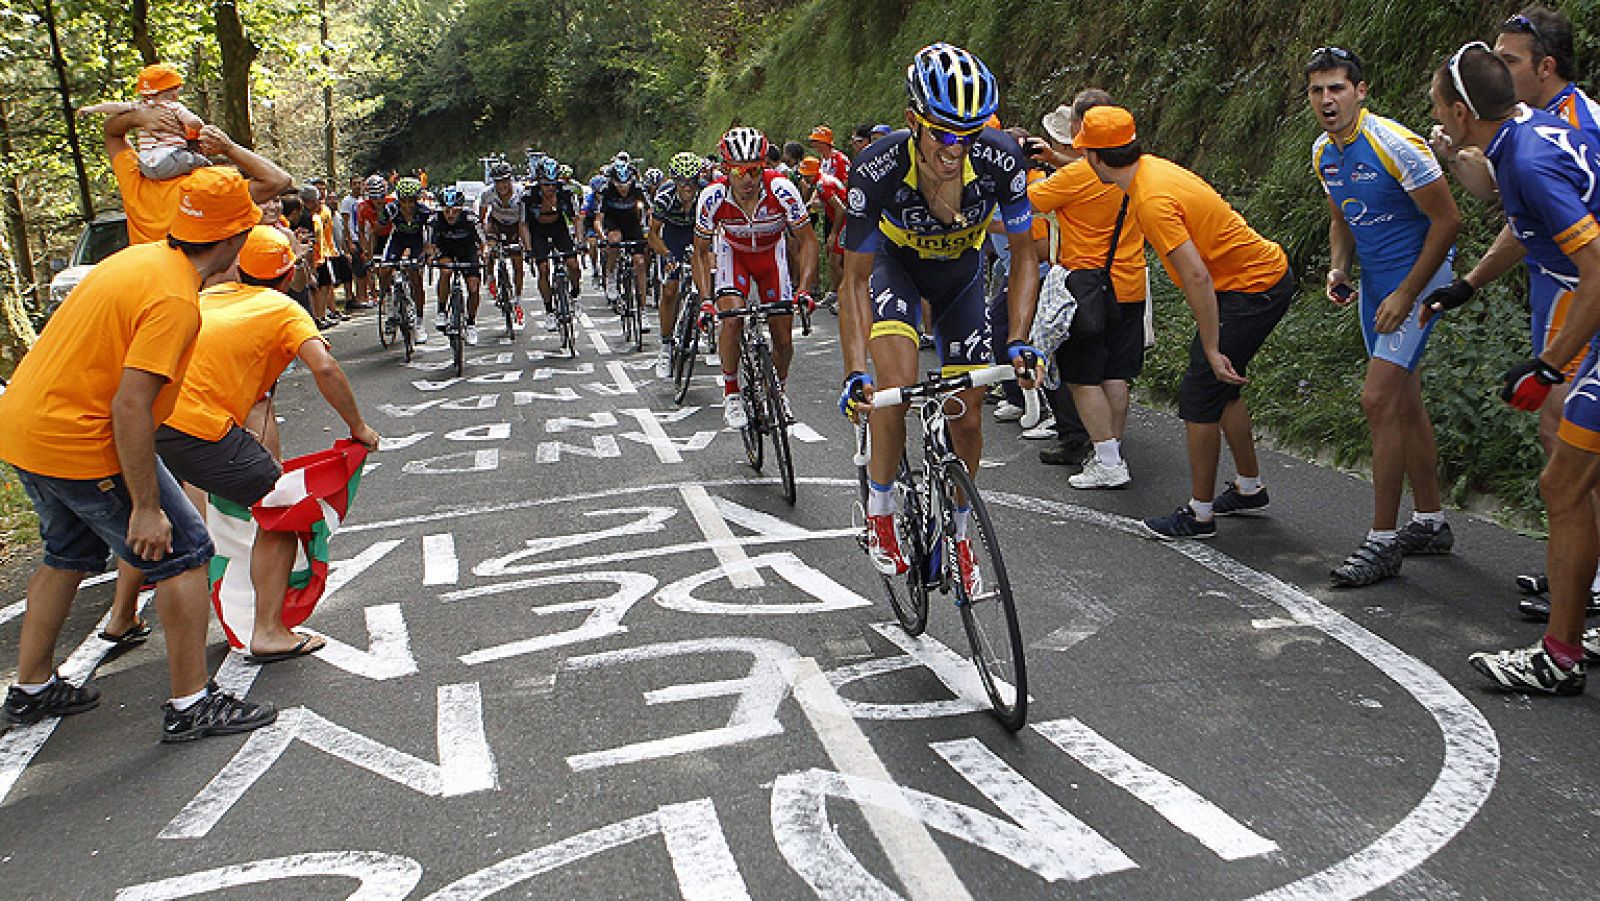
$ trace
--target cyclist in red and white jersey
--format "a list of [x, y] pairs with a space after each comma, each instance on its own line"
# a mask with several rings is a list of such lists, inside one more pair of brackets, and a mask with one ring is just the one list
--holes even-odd
[[[758, 129], [737, 126], [726, 133], [718, 146], [726, 174], [702, 190], [696, 204], [693, 265], [696, 287], [704, 297], [715, 297], [719, 311], [736, 309], [754, 286], [756, 303], [774, 303], [796, 300], [810, 304], [809, 293], [802, 291], [796, 299], [788, 270], [785, 235], [790, 228], [800, 246], [799, 284], [808, 286], [813, 278], [818, 251], [805, 204], [793, 182], [765, 166], [768, 141]], [[718, 347], [724, 387], [724, 420], [730, 428], [743, 428], [748, 418], [737, 393], [742, 324], [736, 317], [722, 320]], [[793, 354], [792, 314], [769, 318], [774, 361], [780, 381], [786, 380]]]

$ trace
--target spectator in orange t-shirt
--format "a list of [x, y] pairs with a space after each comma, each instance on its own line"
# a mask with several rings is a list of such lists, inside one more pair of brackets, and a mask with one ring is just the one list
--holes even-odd
[[84, 573], [103, 570], [109, 552], [140, 567], [156, 587], [156, 606], [165, 630], [171, 695], [163, 710], [163, 741], [180, 741], [259, 728], [277, 718], [274, 707], [240, 700], [208, 686], [204, 644], [210, 615], [206, 567], [214, 551], [202, 520], [154, 453], [155, 427], [173, 410], [200, 325], [198, 290], [203, 280], [232, 266], [248, 232], [261, 217], [245, 181], [231, 169], [205, 166], [181, 180], [167, 242], [134, 245], [102, 261], [68, 296], [17, 369], [9, 390], [0, 397], [0, 457], [13, 465], [38, 515], [45, 558], [30, 580], [20, 642], [16, 685], [9, 689], [3, 710], [13, 723], [83, 712], [99, 704], [99, 690], [92, 685], [74, 686], [53, 673], [55, 644]]
[[[138, 154], [127, 139], [128, 133], [174, 114], [157, 107], [144, 107], [112, 116], [103, 124], [104, 148], [117, 180], [127, 219], [130, 244], [165, 240], [176, 211], [182, 179], [156, 180], [148, 178], [140, 171]], [[258, 203], [285, 190], [291, 183], [289, 175], [274, 163], [235, 143], [220, 128], [207, 124], [200, 130], [199, 141], [202, 151], [210, 155], [224, 157], [238, 168], [247, 181], [250, 197]]]
[[[1183, 293], [1196, 319], [1197, 332], [1191, 344], [1189, 365], [1178, 390], [1179, 417], [1185, 420], [1193, 499], [1170, 515], [1143, 520], [1148, 533], [1160, 539], [1208, 538], [1216, 534], [1213, 516], [1260, 510], [1268, 505], [1251, 434], [1252, 424], [1241, 394], [1248, 362], [1262, 346], [1295, 297], [1297, 285], [1281, 246], [1263, 238], [1210, 186], [1195, 174], [1161, 157], [1143, 153], [1130, 112], [1117, 106], [1098, 106], [1086, 112], [1073, 146], [1082, 152], [1100, 181], [1120, 187], [1129, 197], [1128, 217], [1138, 225]], [[1238, 472], [1237, 481], [1213, 501], [1222, 435], [1226, 435]]]

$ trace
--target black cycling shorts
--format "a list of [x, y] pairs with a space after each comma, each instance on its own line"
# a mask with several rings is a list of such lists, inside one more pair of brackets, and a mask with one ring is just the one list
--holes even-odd
[[1104, 381], [1133, 379], [1141, 372], [1144, 355], [1144, 302], [1117, 303], [1115, 313], [1109, 317], [1104, 331], [1096, 335], [1081, 335], [1073, 332], [1058, 350], [1056, 358], [1062, 380], [1073, 385], [1097, 385]]
[[465, 259], [458, 260], [453, 257], [441, 254], [437, 259], [437, 263], [469, 263], [473, 264], [468, 268], [459, 269], [442, 269], [438, 270], [441, 276], [451, 273], [458, 272], [466, 279], [481, 279], [482, 269], [475, 254]]
[[980, 253], [972, 249], [951, 260], [927, 260], [885, 245], [876, 252], [869, 284], [873, 307], [872, 339], [888, 335], [900, 335], [914, 342], [918, 341], [922, 299], [929, 301], [933, 318], [933, 332], [944, 374], [955, 374], [991, 366], [991, 341]]
[[[1264, 293], [1217, 292], [1219, 320], [1219, 350], [1230, 360], [1234, 370], [1241, 376], [1246, 375], [1248, 364], [1286, 312], [1296, 295], [1297, 281], [1291, 271]], [[1226, 406], [1241, 396], [1241, 386], [1225, 384], [1217, 380], [1205, 356], [1197, 333], [1191, 342], [1188, 367], [1178, 389], [1179, 418], [1187, 422], [1206, 424], [1219, 422]]]
[[559, 221], [555, 223], [529, 223], [531, 259], [542, 260], [554, 250], [559, 251], [563, 257], [571, 258], [577, 255], [572, 234], [566, 223]]
[[411, 259], [421, 259], [424, 251], [424, 242], [423, 237], [420, 233], [408, 234], [397, 234], [392, 235], [388, 240], [384, 255], [384, 262], [392, 262], [401, 259], [407, 250], [411, 251], [410, 255]]
[[604, 223], [608, 233], [614, 231], [619, 232], [623, 241], [644, 241], [644, 236], [642, 222], [638, 215], [614, 214], [607, 216]]
[[281, 473], [280, 465], [254, 436], [234, 424], [218, 442], [207, 441], [164, 425], [155, 430], [155, 443], [157, 452], [168, 469], [178, 479], [244, 507], [252, 506], [273, 489]]

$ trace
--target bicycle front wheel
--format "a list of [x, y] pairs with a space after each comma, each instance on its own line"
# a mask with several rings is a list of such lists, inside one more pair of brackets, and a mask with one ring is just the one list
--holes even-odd
[[414, 350], [416, 321], [415, 314], [415, 306], [408, 289], [397, 286], [393, 296], [398, 316], [397, 323], [403, 341], [405, 361], [409, 363], [413, 359]]
[[739, 393], [746, 412], [747, 420], [741, 431], [741, 437], [750, 465], [759, 472], [764, 461], [764, 445], [761, 429], [761, 419], [765, 411], [762, 376], [753, 363], [748, 345], [741, 354], [740, 371], [741, 383]]
[[1028, 699], [1025, 660], [1020, 627], [998, 540], [986, 508], [963, 463], [958, 460], [945, 464], [946, 502], [953, 511], [959, 496], [970, 506], [966, 529], [971, 563], [960, 558], [953, 539], [945, 541], [954, 568], [952, 582], [956, 592], [956, 601], [981, 679], [996, 717], [1007, 730], [1015, 732], [1025, 725]]
[[680, 331], [680, 336], [675, 346], [676, 368], [676, 378], [674, 400], [676, 404], [682, 404], [691, 385], [695, 367], [699, 353], [699, 330], [695, 323], [694, 317], [698, 315], [698, 309], [693, 309], [686, 316], [680, 312], [680, 317], [686, 324]]
[[[923, 575], [928, 569], [927, 539], [925, 530], [926, 518], [922, 496], [916, 485], [916, 481], [902, 456], [900, 473], [896, 481], [897, 490], [902, 494], [902, 508], [897, 521], [901, 551], [908, 564], [908, 571], [901, 575], [880, 575], [886, 595], [898, 621], [907, 634], [914, 637], [922, 634], [926, 627], [929, 608], [928, 587]], [[868, 508], [870, 491], [867, 466], [858, 466], [858, 491], [863, 514]], [[864, 456], [867, 452], [864, 437], [858, 452]]]
[[775, 461], [778, 468], [785, 500], [791, 505], [796, 502], [797, 490], [789, 440], [788, 418], [786, 414], [783, 390], [769, 349], [763, 345], [759, 350], [760, 365], [763, 373], [763, 384], [766, 406], [766, 428], [772, 440]]
[[451, 292], [450, 303], [449, 321], [450, 329], [450, 342], [452, 350], [455, 375], [460, 378], [464, 373], [464, 350], [465, 346], [463, 300], [456, 289]]
[[497, 265], [497, 301], [503, 315], [507, 338], [514, 341], [515, 335], [514, 309], [513, 304], [515, 289], [509, 266], [504, 260]]
[[383, 291], [377, 291], [376, 319], [377, 329], [381, 347], [387, 349], [395, 342], [397, 328], [393, 315], [393, 302]]

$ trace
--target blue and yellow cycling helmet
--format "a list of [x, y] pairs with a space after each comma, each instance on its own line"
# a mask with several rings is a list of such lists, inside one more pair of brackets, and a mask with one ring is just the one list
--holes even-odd
[[418, 199], [422, 193], [423, 187], [419, 179], [411, 177], [405, 177], [398, 180], [395, 186], [395, 195], [397, 199]]
[[972, 131], [982, 127], [998, 109], [998, 89], [993, 75], [977, 57], [962, 48], [941, 42], [929, 45], [918, 51], [905, 71], [909, 103], [914, 112], [935, 125], [958, 131]]

